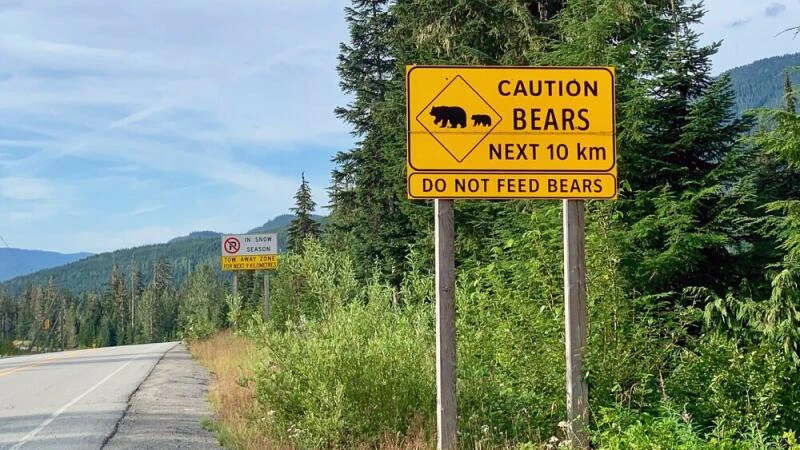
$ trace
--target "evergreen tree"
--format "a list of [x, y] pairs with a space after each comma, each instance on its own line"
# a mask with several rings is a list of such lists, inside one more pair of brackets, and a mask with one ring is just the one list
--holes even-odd
[[688, 5], [684, 0], [664, 4], [660, 15], [652, 17], [650, 41], [641, 46], [644, 71], [635, 79], [631, 94], [637, 98], [623, 105], [625, 141], [620, 151], [620, 171], [630, 190], [622, 193], [620, 205], [630, 232], [626, 233], [624, 267], [640, 291], [646, 293], [681, 292], [686, 286], [704, 286], [724, 291], [739, 282], [742, 274], [732, 269], [740, 255], [732, 250], [747, 232], [738, 226], [745, 198], [735, 187], [742, 174], [736, 158], [740, 153], [738, 138], [750, 125], [749, 120], [736, 118], [733, 111], [734, 97], [728, 76], [713, 79], [710, 58], [718, 50], [719, 44], [700, 46], [697, 34], [691, 28], [701, 20], [704, 13], [699, 5]]
[[320, 236], [320, 225], [311, 216], [316, 207], [316, 203], [313, 201], [310, 188], [302, 173], [301, 178], [301, 184], [295, 196], [295, 207], [290, 209], [297, 215], [292, 221], [289, 228], [289, 246], [294, 252], [302, 253], [302, 244], [305, 239], [314, 238]]
[[142, 294], [138, 307], [137, 316], [143, 342], [156, 342], [171, 338], [175, 335], [177, 325], [178, 303], [172, 283], [171, 265], [163, 258], [159, 258], [156, 263], [151, 281]]
[[136, 318], [138, 302], [141, 298], [143, 291], [143, 289], [141, 273], [134, 259], [132, 257], [130, 271], [130, 302], [129, 309], [130, 311], [129, 342], [134, 342], [136, 338], [137, 332], [136, 324], [137, 324]]
[[389, 10], [390, 0], [354, 0], [351, 7], [345, 8], [345, 18], [350, 30], [350, 41], [340, 45], [338, 70], [343, 91], [354, 96], [353, 103], [335, 109], [336, 115], [353, 126], [352, 134], [357, 138], [356, 146], [349, 151], [338, 153], [334, 160], [336, 167], [332, 174], [330, 193], [332, 204], [329, 224], [326, 228], [329, 241], [349, 251], [357, 265], [357, 269], [361, 279], [370, 276], [376, 260], [380, 263], [384, 273], [396, 284], [405, 261], [409, 239], [409, 220], [401, 205], [405, 200], [405, 190], [399, 182], [405, 169], [401, 164], [403, 156], [396, 153], [396, 147], [387, 143], [396, 121], [402, 121], [404, 114], [391, 118], [391, 126], [387, 128], [384, 118], [387, 91], [397, 82], [395, 61], [391, 51], [394, 16]]
[[129, 310], [129, 301], [124, 281], [123, 275], [119, 272], [118, 268], [115, 264], [112, 269], [112, 273], [107, 294], [109, 304], [112, 305], [110, 333], [111, 337], [111, 345], [123, 345], [126, 341], [126, 336], [128, 328]]
[[792, 84], [788, 72], [785, 75], [785, 82], [784, 87], [785, 95], [784, 97], [785, 101], [784, 106], [786, 111], [792, 114], [796, 112], [796, 101]]
[[204, 264], [191, 274], [182, 288], [179, 315], [180, 328], [187, 337], [204, 337], [222, 327], [224, 319], [222, 306], [225, 295], [225, 288], [221, 280], [214, 273], [210, 265]]

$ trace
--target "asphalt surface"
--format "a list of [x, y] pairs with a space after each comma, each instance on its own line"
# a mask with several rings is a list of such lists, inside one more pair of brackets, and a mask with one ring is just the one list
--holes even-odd
[[[139, 427], [130, 427], [134, 422], [126, 420], [134, 413], [143, 414], [148, 405], [135, 406], [142, 392], [157, 400], [162, 394], [159, 390], [177, 387], [174, 383], [147, 383], [153, 375], [162, 373], [180, 380], [181, 390], [177, 393], [165, 394], [164, 398], [177, 395], [178, 399], [158, 410], [159, 420], [179, 424], [171, 429], [199, 434], [206, 433], [201, 427], [199, 416], [206, 413], [203, 409], [205, 397], [203, 373], [178, 343], [166, 343], [126, 346], [53, 353], [12, 358], [0, 359], [0, 449], [99, 449], [115, 442], [118, 448], [190, 448], [172, 444], [160, 445], [159, 435], [151, 435], [151, 440], [157, 447], [142, 441], [132, 447], [127, 434], [139, 432]], [[169, 426], [160, 428], [162, 432], [170, 432]], [[182, 441], [173, 439], [173, 443]]]
[[119, 425], [116, 432], [104, 448], [108, 450], [137, 449], [189, 449], [204, 450], [221, 449], [215, 436], [202, 428], [203, 421], [211, 415], [207, 402], [209, 375], [206, 369], [194, 361], [183, 345], [179, 345], [168, 351], [132, 397], [129, 408]]

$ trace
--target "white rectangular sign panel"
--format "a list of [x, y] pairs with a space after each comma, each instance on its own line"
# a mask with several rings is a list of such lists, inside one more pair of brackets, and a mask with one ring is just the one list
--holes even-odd
[[221, 256], [244, 256], [267, 255], [274, 255], [278, 253], [277, 233], [269, 233], [267, 234], [224, 235], [221, 237]]

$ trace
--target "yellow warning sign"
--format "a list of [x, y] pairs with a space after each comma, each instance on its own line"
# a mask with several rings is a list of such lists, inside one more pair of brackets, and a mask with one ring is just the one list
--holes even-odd
[[245, 255], [243, 256], [221, 256], [221, 266], [223, 271], [242, 270], [263, 270], [276, 269], [278, 262], [278, 255]]
[[[616, 166], [614, 68], [606, 67], [407, 66], [408, 153], [407, 158], [409, 198], [601, 198], [612, 199], [617, 197]], [[574, 175], [563, 179], [581, 178], [579, 193], [572, 188], [556, 192], [538, 191], [512, 192], [500, 187], [492, 190], [490, 181], [505, 179], [501, 177], [489, 177], [485, 187], [473, 192], [454, 190], [456, 178], [439, 176], [442, 174], [461, 174], [461, 179], [481, 183], [484, 175], [519, 174], [551, 174]], [[451, 181], [445, 191], [425, 190], [422, 181], [434, 179]], [[595, 177], [600, 181], [601, 189], [594, 186]], [[526, 179], [543, 181], [547, 178], [527, 177]]]

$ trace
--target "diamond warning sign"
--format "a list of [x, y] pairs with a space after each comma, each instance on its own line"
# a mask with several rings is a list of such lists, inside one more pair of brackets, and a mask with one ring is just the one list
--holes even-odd
[[454, 159], [457, 163], [461, 163], [499, 124], [502, 120], [499, 114], [461, 76], [456, 76], [416, 115], [416, 121], [440, 144], [442, 149]]
[[[410, 198], [617, 198], [616, 166], [614, 69], [607, 67], [408, 66], [407, 74], [408, 156], [408, 194]], [[569, 186], [568, 191], [506, 189], [481, 180], [504, 180], [504, 175], [554, 175], [549, 177], [529, 177], [524, 179], [543, 181], [545, 186]], [[476, 186], [476, 182], [487, 189], [455, 191], [457, 185]], [[450, 180], [446, 189], [436, 190], [436, 180]], [[560, 173], [569, 183], [556, 182]], [[457, 178], [442, 175], [457, 174]]]

